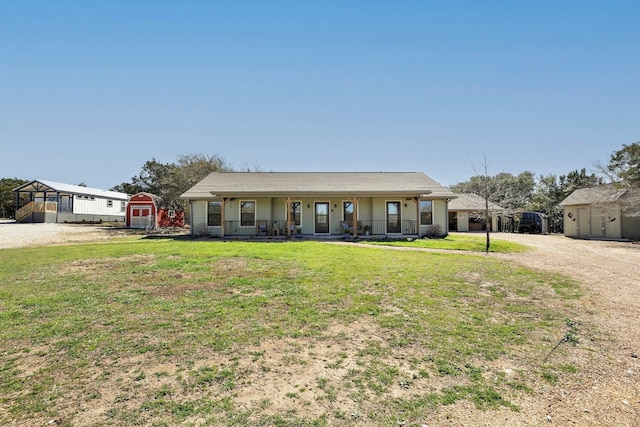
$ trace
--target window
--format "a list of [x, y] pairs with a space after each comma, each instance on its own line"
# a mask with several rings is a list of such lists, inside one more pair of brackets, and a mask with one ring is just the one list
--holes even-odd
[[112, 206], [113, 208], [113, 200], [107, 200], [107, 207], [111, 208]]
[[349, 224], [349, 225], [353, 226], [353, 217], [354, 207], [352, 202], [346, 201], [344, 202], [343, 203], [343, 220]]
[[123, 212], [125, 212], [126, 208], [126, 202], [122, 201], [121, 202], [120, 207], [120, 211]]
[[221, 226], [221, 220], [222, 222], [221, 213], [221, 206], [222, 206], [221, 202], [213, 201], [209, 201], [207, 207], [207, 226]]
[[428, 200], [420, 200], [420, 225], [433, 225], [432, 210], [432, 201]]
[[240, 201], [240, 226], [255, 226], [255, 201]]
[[299, 201], [294, 201], [296, 202], [291, 202], [290, 207], [291, 211], [290, 215], [292, 223], [297, 226], [301, 226], [301, 202]]

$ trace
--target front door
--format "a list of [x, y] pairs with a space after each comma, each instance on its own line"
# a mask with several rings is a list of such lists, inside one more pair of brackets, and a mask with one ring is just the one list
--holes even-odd
[[315, 202], [315, 234], [329, 234], [329, 202]]
[[401, 208], [400, 202], [387, 202], [387, 234], [396, 234], [401, 233]]

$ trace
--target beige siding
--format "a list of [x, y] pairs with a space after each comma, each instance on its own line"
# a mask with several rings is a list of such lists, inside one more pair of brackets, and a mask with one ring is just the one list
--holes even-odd
[[440, 234], [445, 235], [448, 233], [448, 213], [447, 204], [446, 200], [433, 200], [433, 226], [440, 226]]
[[457, 224], [457, 231], [462, 232], [468, 232], [469, 230], [469, 213], [466, 211], [458, 211], [456, 212]]
[[564, 235], [570, 237], [581, 237], [608, 238], [617, 239], [622, 237], [622, 219], [620, 210], [611, 210], [603, 212], [602, 209], [593, 208], [588, 205], [575, 205], [565, 207], [564, 211]]
[[208, 235], [212, 234], [208, 227], [206, 226], [207, 210], [207, 201], [194, 201], [191, 205], [191, 220], [192, 234], [197, 236], [202, 235]]

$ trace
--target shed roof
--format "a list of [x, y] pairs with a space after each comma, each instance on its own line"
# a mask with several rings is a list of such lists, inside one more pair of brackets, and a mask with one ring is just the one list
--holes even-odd
[[14, 189], [14, 192], [55, 192], [74, 195], [84, 195], [98, 197], [107, 199], [124, 200], [128, 200], [129, 196], [125, 193], [105, 190], [82, 186], [62, 183], [46, 180], [35, 180]]
[[[471, 193], [458, 193], [457, 195], [458, 197], [450, 202], [448, 206], [450, 210], [458, 211], [462, 210], [475, 211], [484, 211], [486, 207], [485, 199], [477, 194]], [[501, 211], [504, 209], [502, 207], [494, 203], [489, 202], [489, 209], [492, 211]]]
[[455, 194], [423, 173], [417, 172], [213, 172], [180, 196], [185, 199], [211, 199], [212, 195], [226, 197], [255, 196], [294, 196], [298, 197], [319, 195], [370, 196], [378, 195], [435, 198], [455, 198]]
[[585, 205], [609, 203], [617, 203], [629, 190], [606, 186], [599, 186], [601, 187], [596, 187], [577, 189], [561, 202], [559, 206]]
[[145, 196], [152, 199], [155, 202], [161, 201], [162, 199], [162, 197], [151, 193], [145, 192], [139, 192], [130, 196], [129, 195], [129, 200], [133, 199], [135, 197], [141, 196]]

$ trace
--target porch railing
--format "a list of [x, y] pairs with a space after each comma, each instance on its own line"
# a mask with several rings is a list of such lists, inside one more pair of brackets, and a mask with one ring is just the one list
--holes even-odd
[[[254, 225], [244, 225], [238, 220], [233, 220], [231, 221], [225, 221], [225, 236], [251, 237], [254, 236], [287, 236], [287, 221], [283, 220], [257, 220]], [[296, 226], [292, 224], [291, 236], [296, 235]]]
[[358, 220], [357, 236], [367, 235], [378, 236], [391, 234], [414, 235], [418, 235], [417, 220], [403, 220], [397, 225], [396, 229], [388, 225], [386, 220]]
[[[253, 225], [244, 225], [238, 220], [225, 221], [224, 236], [243, 237], [266, 236], [287, 236], [287, 222], [284, 220], [257, 220]], [[357, 236], [379, 236], [399, 234], [402, 235], [418, 235], [418, 226], [416, 220], [401, 220], [396, 230], [388, 227], [386, 220], [358, 220]], [[296, 235], [296, 229], [301, 229], [292, 224], [291, 236]], [[307, 231], [306, 234], [313, 234], [313, 231]]]
[[32, 213], [57, 212], [57, 202], [45, 202], [31, 202], [17, 210], [15, 216], [17, 223]]

